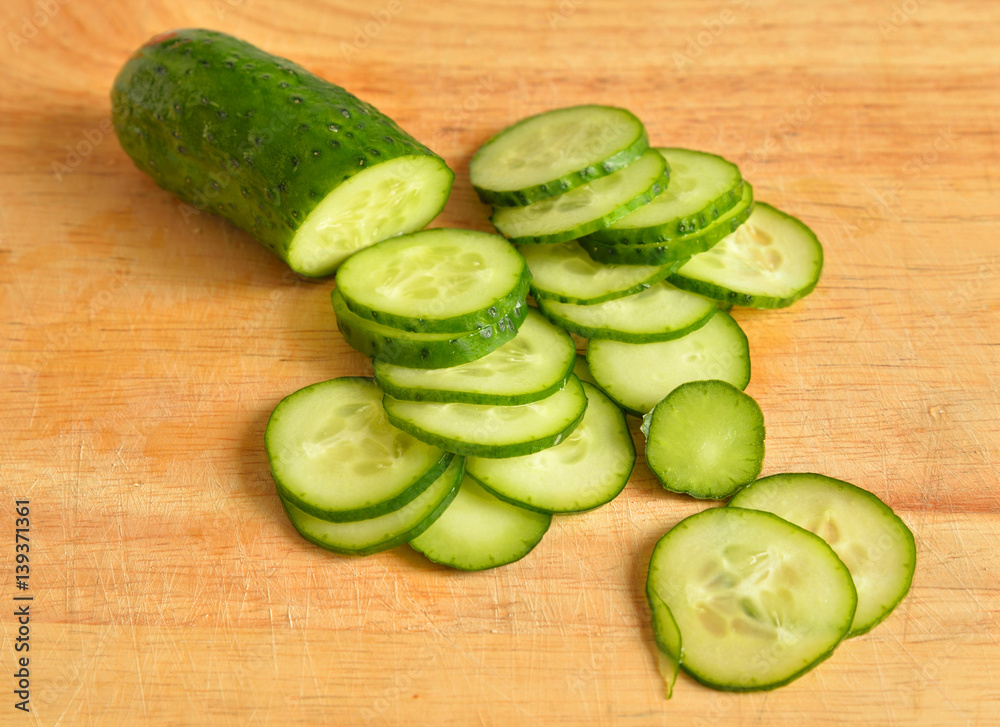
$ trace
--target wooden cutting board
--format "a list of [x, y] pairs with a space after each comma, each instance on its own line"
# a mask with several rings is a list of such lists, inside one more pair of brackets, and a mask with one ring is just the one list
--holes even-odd
[[[997, 569], [1000, 528], [997, 457], [1000, 410], [1000, 255], [997, 251], [1000, 127], [999, 6], [986, 3], [881, 2], [531, 0], [444, 2], [421, 0], [151, 0], [7, 0], [0, 11], [0, 331], [0, 491], [1, 724], [55, 725], [347, 725], [1000, 724]], [[469, 156], [489, 135], [529, 113], [585, 102], [625, 105], [646, 121], [653, 143], [707, 149], [738, 161], [760, 197], [803, 218], [826, 244], [826, 268], [816, 293], [785, 311], [734, 311], [751, 342], [754, 375], [749, 390], [765, 411], [768, 433], [765, 472], [818, 471], [868, 487], [893, 506], [915, 532], [919, 559], [911, 593], [889, 619], [798, 681], [771, 693], [723, 695], [682, 676], [669, 702], [656, 671], [643, 585], [647, 560], [658, 536], [705, 504], [665, 493], [641, 461], [623, 495], [597, 512], [558, 519], [538, 549], [518, 564], [479, 574], [447, 572], [404, 548], [362, 559], [335, 556], [304, 543], [284, 520], [261, 449], [264, 422], [279, 398], [311, 382], [371, 370], [339, 337], [328, 301], [331, 283], [300, 281], [244, 234], [213, 216], [182, 216], [176, 201], [136, 170], [109, 130], [108, 88], [120, 64], [146, 37], [182, 25], [220, 28], [297, 61], [375, 104], [443, 155], [458, 173], [452, 199], [434, 225], [491, 229], [467, 182]], [[15, 588], [15, 500], [29, 500], [30, 578], [25, 592]], [[29, 655], [29, 714], [15, 710], [17, 658]], [[16, 606], [30, 603], [29, 652], [18, 652]]]

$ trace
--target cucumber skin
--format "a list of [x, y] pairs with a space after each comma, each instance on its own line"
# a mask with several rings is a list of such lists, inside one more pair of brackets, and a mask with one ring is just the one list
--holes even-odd
[[711, 309], [707, 315], [685, 328], [659, 333], [625, 333], [612, 328], [596, 328], [577, 324], [559, 315], [545, 306], [545, 299], [536, 300], [542, 313], [555, 325], [583, 338], [590, 339], [604, 339], [633, 344], [658, 343], [678, 339], [706, 325], [711, 318], [716, 312], [717, 308]]
[[111, 95], [113, 125], [121, 145], [139, 169], [150, 175], [157, 184], [196, 208], [224, 216], [287, 262], [288, 244], [306, 217], [328, 193], [358, 172], [385, 161], [418, 154], [441, 158], [372, 106], [288, 60], [271, 55], [233, 36], [202, 29], [181, 29], [153, 37], [130, 57], [114, 80]]

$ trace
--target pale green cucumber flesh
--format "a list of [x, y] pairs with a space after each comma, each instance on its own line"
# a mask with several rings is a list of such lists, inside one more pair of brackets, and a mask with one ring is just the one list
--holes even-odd
[[647, 600], [651, 610], [654, 639], [657, 649], [657, 667], [664, 681], [666, 698], [670, 700], [680, 668], [682, 647], [682, 637], [670, 609], [653, 589], [647, 584]]
[[730, 506], [770, 512], [820, 536], [830, 545], [850, 571], [858, 594], [858, 604], [849, 636], [865, 633], [884, 619], [906, 595], [910, 587], [916, 564], [916, 550], [913, 535], [897, 514], [873, 493], [843, 481], [812, 473], [784, 473], [762, 478], [737, 493], [730, 502]]

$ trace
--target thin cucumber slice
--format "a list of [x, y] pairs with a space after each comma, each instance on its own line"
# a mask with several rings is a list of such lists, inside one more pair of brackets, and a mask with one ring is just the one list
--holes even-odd
[[715, 380], [688, 382], [677, 387], [660, 402], [644, 419], [644, 430], [647, 436], [646, 459], [651, 470], [667, 490], [689, 494], [698, 498], [724, 499], [756, 479], [761, 470], [764, 453], [765, 428], [763, 415], [755, 400], [727, 382]]
[[873, 493], [843, 481], [813, 473], [785, 473], [762, 478], [736, 494], [729, 506], [770, 512], [820, 536], [830, 545], [850, 571], [858, 594], [858, 605], [848, 636], [866, 633], [888, 615], [909, 591], [916, 563], [916, 549], [912, 533], [892, 509]]
[[502, 501], [492, 495], [467, 476], [463, 481], [456, 497], [442, 515], [423, 533], [410, 541], [410, 546], [434, 562], [465, 571], [479, 571], [510, 564], [526, 556], [540, 541], [548, 529], [552, 518], [551, 514], [530, 511]]
[[689, 234], [708, 227], [741, 200], [743, 179], [737, 166], [719, 156], [705, 152], [676, 148], [656, 148], [666, 158], [671, 170], [670, 185], [666, 191], [648, 204], [631, 213], [606, 229], [593, 233], [593, 239], [606, 244], [643, 244], [660, 242]]
[[648, 149], [648, 139], [642, 122], [631, 113], [621, 108], [593, 105], [584, 105], [545, 112], [525, 119], [505, 129], [490, 139], [474, 154], [469, 166], [470, 180], [483, 203], [500, 206], [525, 205], [558, 195], [625, 167]]
[[420, 495], [398, 510], [370, 519], [355, 522], [335, 523], [314, 517], [281, 497], [285, 511], [295, 528], [303, 538], [327, 550], [348, 555], [367, 555], [387, 550], [407, 542], [426, 530], [446, 509], [457, 493], [464, 474], [463, 459], [456, 456], [445, 471]]
[[528, 311], [527, 305], [519, 306], [494, 324], [461, 333], [412, 333], [362, 318], [349, 310], [338, 289], [333, 289], [331, 298], [336, 317], [338, 328], [349, 345], [373, 359], [411, 368], [428, 369], [450, 367], [474, 361], [494, 351], [514, 338]]
[[564, 387], [547, 398], [531, 403], [513, 406], [404, 401], [385, 394], [383, 405], [392, 424], [423, 441], [464, 456], [495, 457], [510, 457], [533, 453], [557, 444], [570, 434], [580, 422], [587, 406], [587, 398], [580, 381], [571, 375]]
[[491, 220], [499, 232], [516, 244], [558, 243], [578, 238], [609, 225], [656, 197], [667, 187], [669, 180], [669, 168], [662, 156], [652, 150], [647, 150], [643, 155], [623, 169], [555, 197], [521, 207], [503, 207], [495, 209]]
[[657, 666], [665, 684], [665, 695], [667, 699], [671, 698], [676, 679], [680, 670], [680, 664], [682, 649], [682, 638], [678, 627], [669, 608], [647, 582], [647, 600], [651, 609], [654, 638], [657, 648]]
[[720, 310], [702, 327], [678, 339], [658, 343], [632, 344], [604, 339], [593, 339], [588, 345], [587, 360], [592, 376], [609, 396], [627, 410], [642, 415], [646, 413], [678, 386], [689, 381], [713, 379], [726, 381], [742, 390], [749, 384], [751, 372], [748, 339], [736, 321], [727, 313]]
[[431, 485], [449, 465], [453, 455], [422, 442], [390, 425], [381, 403], [382, 392], [370, 378], [343, 377], [305, 387], [281, 400], [272, 412], [265, 430], [265, 446], [273, 479], [281, 496], [306, 513], [333, 522], [349, 522], [369, 519], [397, 510], [413, 500]]
[[536, 299], [542, 298], [580, 305], [591, 305], [627, 296], [639, 292], [664, 279], [678, 268], [680, 264], [661, 266], [612, 265], [596, 261], [575, 241], [549, 245], [525, 245], [518, 248], [525, 258], [532, 275], [531, 289]]
[[529, 455], [500, 459], [468, 458], [466, 471], [481, 484], [501, 499], [529, 509], [555, 513], [579, 512], [593, 509], [609, 502], [621, 492], [630, 477], [636, 457], [635, 447], [622, 410], [595, 386], [583, 382], [588, 403], [583, 419], [568, 437], [557, 445]]
[[497, 235], [469, 230], [437, 228], [387, 240], [357, 253], [341, 266], [336, 277], [337, 286], [348, 307], [360, 317], [412, 332], [462, 332], [497, 323], [525, 301], [530, 281], [530, 273], [522, 256], [508, 243]]
[[593, 305], [579, 305], [538, 298], [539, 309], [553, 322], [571, 332], [586, 338], [604, 338], [631, 343], [649, 343], [679, 338], [705, 325], [718, 310], [714, 300], [682, 291], [667, 282], [660, 282], [639, 293]]
[[591, 236], [581, 239], [580, 244], [595, 260], [609, 264], [648, 265], [668, 265], [685, 263], [694, 255], [705, 252], [733, 233], [748, 220], [754, 208], [753, 186], [744, 181], [740, 201], [705, 228], [662, 242], [646, 244], [608, 244], [597, 241]]
[[764, 203], [757, 203], [747, 222], [710, 250], [693, 257], [671, 276], [671, 282], [684, 289], [738, 305], [759, 308], [776, 308], [787, 307], [813, 290], [818, 282], [823, 267], [823, 248], [813, 231], [798, 219]]
[[573, 372], [582, 382], [585, 382], [601, 388], [594, 378], [591, 372], [588, 364], [585, 355], [581, 354], [577, 354]]
[[684, 519], [659, 540], [651, 556], [646, 591], [655, 593], [670, 612], [682, 637], [681, 667], [706, 686], [729, 691], [767, 690], [791, 682], [828, 657], [849, 630], [858, 598], [849, 572], [833, 550], [821, 538], [768, 512], [725, 507], [708, 509]]
[[472, 362], [441, 369], [418, 369], [377, 361], [374, 365], [374, 377], [382, 390], [398, 399], [455, 403], [518, 405], [540, 400], [561, 389], [572, 372], [576, 355], [574, 342], [568, 333], [550, 323], [535, 309], [527, 308], [527, 316], [512, 340], [487, 355]]

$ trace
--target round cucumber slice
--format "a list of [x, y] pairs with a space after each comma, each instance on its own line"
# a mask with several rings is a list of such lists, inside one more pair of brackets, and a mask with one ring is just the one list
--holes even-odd
[[525, 206], [496, 208], [490, 220], [501, 234], [516, 244], [558, 243], [574, 239], [607, 226], [654, 198], [667, 188], [669, 180], [669, 170], [663, 157], [653, 150], [647, 150], [643, 155], [623, 169], [555, 197]]
[[657, 666], [665, 684], [665, 695], [667, 699], [671, 698], [674, 685], [680, 669], [680, 663], [682, 648], [682, 638], [676, 622], [669, 608], [647, 582], [647, 600], [651, 610], [654, 639], [657, 646]]
[[747, 222], [708, 251], [694, 256], [670, 277], [671, 282], [684, 289], [738, 305], [759, 308], [776, 308], [787, 307], [813, 290], [818, 282], [823, 267], [823, 248], [813, 231], [798, 219], [764, 203], [757, 203]]
[[337, 286], [347, 305], [358, 316], [407, 331], [457, 333], [495, 324], [524, 303], [530, 283], [530, 273], [522, 256], [500, 236], [476, 231], [439, 228], [387, 240], [358, 252], [341, 266], [336, 277]]
[[349, 345], [369, 357], [401, 366], [427, 370], [455, 366], [476, 360], [494, 351], [514, 338], [528, 311], [527, 305], [517, 306], [494, 324], [461, 333], [412, 333], [362, 318], [349, 309], [336, 288], [331, 295], [338, 328]]
[[272, 412], [265, 430], [265, 447], [272, 475], [280, 495], [301, 510], [330, 522], [346, 522], [369, 519], [397, 510], [413, 500], [437, 479], [450, 463], [452, 455], [418, 440], [390, 424], [381, 404], [382, 392], [370, 378], [343, 377], [305, 387], [281, 400]]
[[500, 459], [468, 458], [467, 472], [497, 497], [525, 508], [554, 513], [580, 512], [596, 508], [611, 501], [622, 491], [632, 471], [636, 455], [634, 444], [623, 412], [594, 385], [583, 383], [588, 403], [583, 419], [568, 437], [557, 445], [529, 455]]
[[463, 459], [457, 456], [441, 476], [412, 501], [398, 510], [370, 519], [353, 522], [335, 523], [314, 517], [283, 498], [281, 502], [292, 524], [303, 538], [327, 550], [348, 555], [366, 555], [387, 550], [407, 542], [424, 531], [442, 514], [457, 493], [464, 473]]
[[510, 457], [536, 452], [559, 443], [574, 430], [582, 418], [587, 406], [587, 398], [580, 381], [571, 375], [564, 387], [547, 398], [531, 403], [512, 406], [404, 401], [385, 394], [383, 403], [390, 422], [397, 427], [428, 443], [465, 456], [494, 457]]
[[753, 398], [725, 381], [709, 380], [688, 382], [677, 387], [660, 402], [644, 419], [643, 429], [647, 436], [646, 459], [651, 470], [667, 490], [689, 494], [698, 498], [724, 499], [756, 479], [761, 470], [764, 453], [765, 426], [762, 412]]
[[885, 618], [909, 591], [916, 564], [916, 549], [912, 533], [892, 509], [873, 493], [843, 481], [813, 473], [784, 473], [762, 478], [736, 494], [728, 506], [771, 512], [822, 537], [834, 550], [850, 571], [858, 594], [858, 603], [849, 636], [866, 633]]
[[732, 691], [768, 690], [794, 680], [829, 656], [850, 629], [858, 599], [849, 571], [823, 539], [772, 514], [759, 511], [725, 507], [708, 509], [682, 520], [659, 540], [651, 556], [646, 591], [656, 594], [671, 613], [681, 637], [681, 667], [697, 680], [714, 688]]
[[648, 139], [641, 121], [625, 109], [595, 105], [584, 105], [545, 112], [525, 119], [505, 129], [490, 139], [474, 154], [469, 167], [471, 183], [484, 203], [500, 206], [525, 205], [558, 195], [625, 167], [648, 149]]
[[419, 369], [378, 361], [374, 365], [375, 380], [384, 391], [399, 400], [515, 405], [528, 403], [545, 398], [563, 387], [572, 372], [576, 354], [574, 342], [568, 333], [550, 323], [535, 309], [527, 308], [527, 315], [514, 338], [494, 351], [474, 361], [451, 367], [435, 369]]
[[410, 546], [434, 562], [465, 571], [479, 571], [510, 564], [524, 557], [539, 543], [551, 524], [552, 514], [530, 511], [500, 500], [485, 490], [467, 475], [456, 497], [442, 515], [422, 534], [410, 541]]
[[633, 344], [605, 339], [594, 339], [589, 342], [586, 356], [592, 375], [604, 391], [622, 407], [641, 416], [650, 411], [677, 386], [690, 381], [715, 379], [725, 381], [742, 390], [749, 384], [751, 372], [749, 348], [747, 337], [734, 319], [727, 313], [720, 310], [712, 316], [706, 325], [677, 339], [658, 343]]

